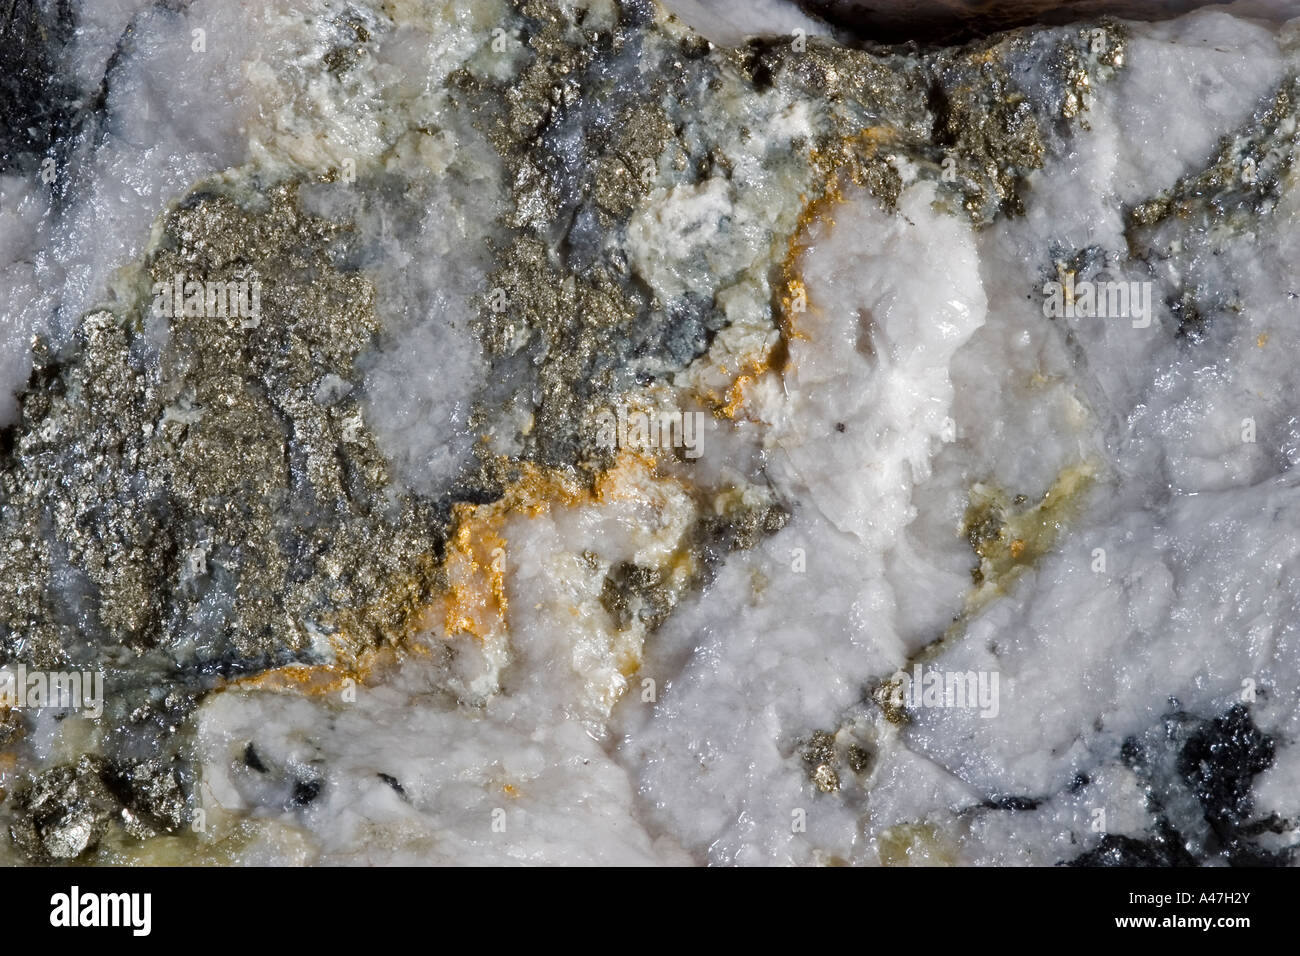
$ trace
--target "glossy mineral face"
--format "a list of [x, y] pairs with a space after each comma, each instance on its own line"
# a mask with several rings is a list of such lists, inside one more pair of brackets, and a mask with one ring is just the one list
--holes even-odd
[[1299, 839], [1300, 499], [1290, 472], [1300, 453], [1297, 305], [1300, 25], [1267, 4], [1205, 10], [1157, 23], [1104, 19], [1002, 32], [957, 46], [886, 46], [836, 31], [793, 5], [637, 0], [326, 0], [169, 6], [114, 0], [58, 12], [21, 0], [22, 55], [6, 67], [0, 122], [0, 417], [0, 863], [1288, 864]]

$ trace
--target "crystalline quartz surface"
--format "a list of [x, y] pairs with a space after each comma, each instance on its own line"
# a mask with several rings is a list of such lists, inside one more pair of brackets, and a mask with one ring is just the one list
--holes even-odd
[[[1111, 20], [1013, 31], [952, 48], [885, 47], [839, 33], [787, 3], [625, 0], [323, 0], [171, 6], [136, 0], [60, 5], [20, 0], [0, 112], [0, 666], [104, 674], [103, 714], [0, 706], [0, 862], [823, 864], [1288, 864], [1300, 835], [1300, 486], [1300, 350], [1299, 23], [1288, 3], [1236, 5], [1151, 24]], [[156, 294], [176, 277], [261, 283], [257, 317], [159, 314]], [[992, 695], [962, 707], [904, 694], [905, 677], [968, 673]], [[1123, 287], [1133, 299], [1118, 315], [1051, 308], [1052, 290]], [[639, 412], [667, 413], [680, 438], [638, 444], [622, 426]]]

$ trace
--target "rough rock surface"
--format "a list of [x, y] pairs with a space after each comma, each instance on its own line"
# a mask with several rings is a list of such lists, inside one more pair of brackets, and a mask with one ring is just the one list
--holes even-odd
[[1290, 864], [1300, 830], [1297, 460], [1300, 448], [1296, 347], [1300, 24], [1242, 4], [1151, 24], [1106, 18], [996, 32], [962, 26], [962, 43], [889, 46], [771, 2], [725, 17], [716, 3], [639, 0], [268, 0], [259, 4], [20, 3], [23, 53], [0, 72], [0, 280], [7, 292], [1, 341], [0, 667], [39, 675], [102, 674], [102, 710], [0, 703], [0, 861], [429, 863]]

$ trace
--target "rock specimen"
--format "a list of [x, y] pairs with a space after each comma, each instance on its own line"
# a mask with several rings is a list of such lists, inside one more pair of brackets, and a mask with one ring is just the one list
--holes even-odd
[[758, 5], [722, 34], [690, 3], [673, 4], [699, 33], [652, 0], [396, 0], [44, 6], [20, 0], [22, 49], [0, 80], [0, 280], [7, 292], [0, 374], [0, 669], [0, 861], [152, 862], [1289, 864], [1297, 838], [1300, 502], [1290, 471], [1300, 453], [1293, 267], [1300, 241], [1295, 171], [1300, 26], [1212, 8], [1156, 24], [1104, 18], [933, 37], [834, 32], [791, 6]]

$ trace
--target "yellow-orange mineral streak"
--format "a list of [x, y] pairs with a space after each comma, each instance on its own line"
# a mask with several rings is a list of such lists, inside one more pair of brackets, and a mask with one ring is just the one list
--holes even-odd
[[653, 475], [654, 457], [628, 450], [620, 454], [613, 467], [600, 475], [589, 490], [571, 474], [529, 464], [498, 500], [488, 504], [459, 503], [453, 507], [452, 531], [439, 577], [443, 585], [430, 603], [413, 611], [386, 643], [357, 652], [343, 649], [358, 646], [345, 635], [332, 642], [340, 655], [334, 664], [285, 666], [235, 680], [226, 686], [317, 695], [333, 694], [398, 664], [405, 653], [426, 654], [429, 647], [414, 639], [418, 634], [441, 633], [447, 638], [467, 634], [500, 653], [508, 636], [506, 583], [507, 542], [502, 532], [507, 520], [516, 516], [536, 517], [554, 507], [597, 505], [638, 495], [639, 480]]
[[[798, 325], [798, 316], [812, 308], [807, 289], [800, 272], [800, 262], [811, 243], [813, 226], [834, 226], [833, 208], [845, 201], [844, 190], [849, 186], [869, 186], [868, 165], [880, 162], [880, 149], [896, 142], [896, 132], [890, 127], [870, 127], [823, 150], [811, 150], [808, 162], [816, 171], [817, 188], [812, 198], [801, 195], [802, 209], [794, 228], [788, 235], [775, 289], [773, 308], [780, 337], [775, 345], [741, 359], [728, 388], [702, 395], [718, 416], [734, 420], [747, 401], [747, 391], [765, 376], [784, 374], [789, 358], [791, 341], [805, 337]], [[730, 369], [719, 368], [724, 375], [730, 375]]]

